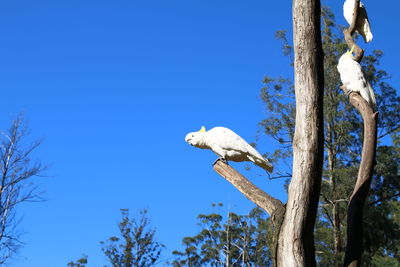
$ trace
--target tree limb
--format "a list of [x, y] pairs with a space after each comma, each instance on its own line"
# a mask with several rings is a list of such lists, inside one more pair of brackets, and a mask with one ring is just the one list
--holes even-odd
[[386, 136], [395, 132], [400, 129], [400, 125], [397, 126], [389, 130], [385, 133], [380, 135], [378, 138], [379, 139], [380, 139]]
[[355, 31], [356, 29], [358, 16], [359, 12], [360, 0], [355, 0], [355, 3], [354, 8], [352, 21], [349, 28], [348, 28], [343, 31], [345, 39], [345, 40], [350, 50], [351, 49], [353, 48], [353, 50], [356, 55], [354, 58], [359, 63], [362, 59], [364, 54], [364, 50], [359, 47], [355, 42], [353, 39], [352, 35]]
[[[363, 239], [363, 212], [368, 192], [369, 191], [374, 167], [376, 163], [375, 160], [377, 140], [377, 121], [378, 113], [373, 111], [372, 107], [357, 93], [350, 91], [349, 98], [350, 103], [361, 113], [364, 123], [364, 136], [361, 161], [355, 187], [350, 199], [348, 210], [347, 227], [347, 242], [345, 255], [344, 266], [360, 266], [361, 262]], [[347, 87], [343, 86], [340, 88], [346, 93], [348, 93]]]
[[279, 200], [271, 196], [256, 186], [247, 179], [233, 168], [222, 161], [218, 159], [214, 166], [214, 170], [223, 177], [235, 187], [247, 198], [253, 202], [268, 213], [271, 217], [271, 225], [272, 240], [270, 245], [269, 243], [269, 248], [271, 252], [273, 262], [276, 266], [277, 257], [278, 241], [279, 236], [286, 209], [284, 204]]
[[247, 179], [233, 168], [222, 161], [218, 160], [214, 165], [214, 170], [223, 177], [235, 187], [247, 198], [253, 202], [272, 216], [276, 210], [284, 208], [283, 203], [279, 200], [271, 196], [256, 186]]
[[400, 197], [400, 193], [396, 193], [398, 194], [395, 194], [385, 197], [380, 198], [372, 202], [368, 203], [369, 206], [371, 206], [383, 201], [392, 199], [395, 200], [395, 198]]

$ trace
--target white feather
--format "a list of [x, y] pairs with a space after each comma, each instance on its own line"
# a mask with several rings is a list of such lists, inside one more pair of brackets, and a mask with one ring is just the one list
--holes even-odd
[[224, 127], [215, 127], [205, 132], [193, 132], [186, 135], [185, 141], [191, 145], [205, 149], [210, 149], [225, 160], [238, 162], [247, 161], [251, 161], [255, 164], [263, 168], [269, 172], [273, 172], [273, 166], [259, 152], [233, 131]]
[[357, 92], [374, 108], [376, 104], [375, 96], [371, 86], [369, 82], [365, 78], [360, 64], [352, 58], [351, 54], [347, 52], [347, 53], [343, 54], [339, 60], [337, 68], [340, 74], [340, 77], [343, 84], [349, 91], [353, 92]]

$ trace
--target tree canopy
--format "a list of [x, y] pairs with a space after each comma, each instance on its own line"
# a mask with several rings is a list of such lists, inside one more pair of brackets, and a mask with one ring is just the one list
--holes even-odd
[[[322, 266], [335, 265], [341, 265], [343, 254], [346, 224], [346, 210], [354, 185], [360, 159], [362, 139], [362, 118], [349, 104], [346, 96], [339, 87], [341, 83], [336, 67], [339, 58], [346, 50], [347, 46], [344, 42], [341, 34], [343, 27], [336, 24], [334, 16], [328, 7], [324, 7], [322, 13], [322, 39], [325, 58], [324, 59], [325, 90], [324, 97], [324, 141], [325, 149], [323, 178], [316, 231], [317, 260]], [[376, 50], [364, 57], [362, 64], [363, 70], [375, 91], [379, 113], [378, 135], [379, 141], [377, 152], [377, 164], [367, 207], [365, 239], [367, 250], [364, 259], [365, 263], [373, 264], [375, 257], [384, 257], [390, 262], [395, 256], [399, 225], [395, 218], [398, 212], [396, 203], [399, 195], [399, 173], [398, 168], [399, 164], [398, 142], [394, 133], [398, 130], [400, 123], [400, 99], [395, 89], [388, 82], [390, 76], [386, 71], [379, 69], [379, 62], [383, 55], [382, 51]], [[280, 176], [286, 176], [290, 178], [291, 174], [289, 163], [292, 157], [292, 144], [294, 131], [295, 109], [293, 85], [291, 79], [283, 77], [274, 78], [264, 77], [265, 86], [261, 91], [261, 97], [270, 116], [260, 122], [262, 132], [278, 141], [281, 146], [269, 155], [275, 162], [279, 162], [281, 167]], [[287, 41], [285, 31], [278, 31], [276, 37], [283, 42], [283, 53], [287, 56], [292, 56], [292, 48]], [[381, 229], [379, 233], [371, 229]]]

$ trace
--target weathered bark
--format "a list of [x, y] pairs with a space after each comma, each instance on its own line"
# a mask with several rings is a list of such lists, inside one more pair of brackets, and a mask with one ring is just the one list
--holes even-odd
[[323, 160], [323, 87], [324, 83], [323, 76], [323, 57], [320, 26], [320, 15], [321, 9], [319, 0], [293, 0], [293, 23], [295, 60], [294, 64], [295, 72], [296, 118], [295, 132], [293, 146], [293, 173], [291, 182], [289, 186], [288, 199], [285, 216], [280, 232], [278, 250], [278, 266], [315, 266], [315, 256], [314, 237], [313, 233], [319, 199]]
[[247, 179], [233, 168], [222, 161], [218, 160], [214, 165], [214, 170], [223, 177], [235, 187], [247, 198], [264, 210], [270, 215], [274, 214], [276, 210], [280, 208], [284, 208], [283, 203], [279, 200], [271, 196], [256, 186]]
[[[347, 220], [347, 240], [344, 263], [343, 266], [347, 266], [356, 267], [361, 266], [361, 260], [363, 249], [363, 211], [370, 187], [375, 162], [377, 139], [377, 121], [378, 113], [374, 111], [372, 107], [357, 93], [351, 92], [350, 94], [346, 87], [342, 86], [343, 91], [349, 95], [349, 102], [361, 113], [364, 123], [364, 138], [360, 165], [357, 178], [356, 184], [351, 197], [348, 209]], [[354, 58], [359, 63], [362, 59], [364, 51], [355, 43], [352, 37], [356, 27], [357, 18], [359, 11], [360, 0], [355, 0], [354, 13], [352, 22], [349, 28], [344, 30], [344, 34], [346, 42], [349, 48], [354, 48], [356, 54]]]
[[323, 57], [320, 26], [321, 7], [319, 0], [293, 0], [293, 19], [295, 63], [296, 123], [293, 147], [293, 173], [291, 182], [289, 186], [288, 201], [286, 208], [279, 200], [275, 199], [254, 185], [239, 173], [229, 166], [221, 161], [217, 161], [213, 169], [231, 183], [249, 199], [269, 213], [272, 219], [278, 221], [275, 233], [278, 237], [277, 244], [277, 266], [294, 266], [298, 267], [305, 266], [315, 266], [314, 229], [320, 191], [323, 160], [323, 87], [324, 83], [323, 76]]
[[[343, 266], [361, 266], [361, 259], [363, 248], [363, 214], [364, 206], [370, 187], [375, 161], [377, 138], [377, 119], [378, 113], [374, 111], [368, 103], [357, 93], [351, 92], [349, 96], [349, 102], [361, 113], [364, 123], [364, 138], [363, 143], [362, 156], [355, 187], [351, 197], [348, 209], [347, 226], [347, 241], [344, 264]], [[341, 88], [348, 94], [347, 90], [343, 85]]]

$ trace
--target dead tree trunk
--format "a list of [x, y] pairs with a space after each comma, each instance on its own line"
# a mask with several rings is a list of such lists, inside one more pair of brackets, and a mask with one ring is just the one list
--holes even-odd
[[313, 233], [319, 199], [323, 160], [323, 88], [324, 84], [323, 75], [323, 57], [320, 26], [320, 15], [321, 9], [319, 0], [293, 0], [293, 24], [295, 60], [294, 64], [295, 72], [296, 118], [295, 133], [293, 143], [293, 173], [291, 182], [289, 186], [288, 199], [285, 216], [280, 233], [278, 251], [278, 266], [315, 266], [315, 253]]
[[284, 267], [291, 266], [299, 267], [316, 265], [313, 233], [319, 199], [323, 160], [323, 87], [324, 83], [323, 76], [323, 57], [320, 24], [321, 9], [319, 0], [293, 0], [293, 17], [295, 64], [296, 123], [293, 145], [293, 174], [289, 189], [288, 202], [286, 207], [279, 201], [258, 188], [231, 167], [220, 161], [214, 165], [214, 170], [230, 182], [249, 199], [269, 213], [273, 222], [276, 245], [271, 248], [273, 257], [276, 257], [275, 265]]
[[[361, 261], [363, 249], [363, 215], [364, 205], [367, 198], [370, 187], [375, 161], [377, 141], [377, 121], [378, 113], [374, 111], [372, 107], [357, 93], [349, 93], [346, 87], [342, 86], [343, 91], [349, 95], [349, 102], [361, 113], [364, 123], [364, 136], [361, 160], [355, 187], [351, 196], [347, 216], [347, 240], [344, 263], [343, 266], [348, 267], [348, 266], [355, 267], [361, 266]], [[355, 32], [359, 10], [360, 0], [355, 0], [352, 22], [348, 29], [343, 30], [346, 42], [349, 48], [354, 48], [355, 54], [354, 60], [359, 62], [363, 59], [364, 50], [359, 47], [352, 38], [352, 34]]]
[[[364, 136], [361, 162], [355, 187], [351, 197], [348, 209], [347, 226], [347, 241], [344, 264], [343, 266], [349, 266], [353, 267], [360, 266], [363, 248], [363, 214], [364, 206], [370, 186], [372, 177], [373, 170], [375, 163], [375, 159], [377, 139], [377, 117], [378, 113], [373, 111], [370, 105], [357, 93], [350, 93], [349, 98], [350, 102], [362, 115], [364, 122]], [[347, 88], [343, 87], [341, 88], [347, 93]]]
[[285, 211], [285, 205], [279, 200], [271, 196], [256, 186], [247, 179], [233, 168], [222, 161], [218, 160], [214, 165], [214, 170], [223, 177], [234, 186], [248, 199], [253, 202], [265, 211], [271, 216], [271, 227], [270, 231], [272, 234], [272, 243], [268, 246], [271, 253], [274, 266], [278, 266], [277, 263], [277, 248], [278, 238]]

